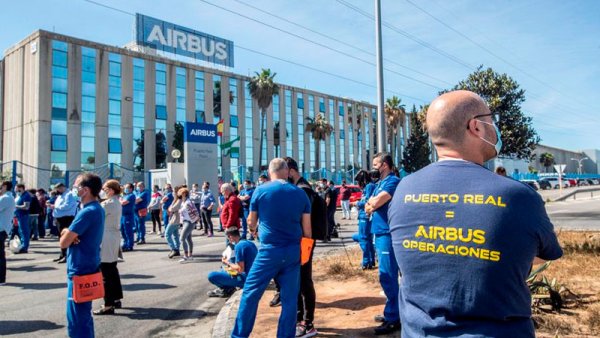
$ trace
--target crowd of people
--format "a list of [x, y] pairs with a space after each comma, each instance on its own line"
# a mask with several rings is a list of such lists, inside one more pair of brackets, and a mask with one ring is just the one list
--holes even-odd
[[[528, 187], [503, 175], [495, 175], [481, 165], [498, 155], [502, 146], [500, 132], [486, 103], [473, 92], [455, 91], [440, 95], [427, 111], [427, 128], [440, 160], [401, 180], [390, 154], [383, 152], [372, 156], [372, 171], [360, 171], [354, 179], [363, 191], [361, 199], [352, 203], [346, 181], [338, 190], [332, 181], [322, 180], [313, 187], [300, 174], [297, 162], [291, 158], [274, 158], [269, 165], [269, 177], [261, 176], [256, 186], [249, 180], [244, 181], [240, 191], [235, 182], [221, 184], [216, 199], [208, 184], [173, 187], [169, 184], [147, 191], [143, 182], [124, 184], [111, 180], [104, 182], [94, 174], [80, 174], [71, 190], [59, 183], [49, 194], [42, 190], [26, 190], [22, 183], [13, 188], [11, 182], [3, 182], [0, 187], [0, 284], [6, 281], [5, 242], [7, 238], [20, 238], [18, 253], [27, 253], [29, 242], [45, 236], [60, 236], [61, 255], [55, 261], [67, 264], [68, 295], [67, 300], [68, 333], [73, 337], [90, 337], [94, 336], [92, 315], [112, 314], [120, 307], [123, 296], [117, 263], [121, 254], [145, 243], [147, 214], [154, 224], [151, 232], [165, 238], [170, 248], [169, 258], [179, 256], [182, 263], [194, 259], [191, 233], [195, 228], [210, 238], [214, 235], [211, 217], [215, 211], [219, 214], [219, 230], [226, 233], [221, 269], [210, 273], [207, 279], [218, 288], [207, 293], [212, 297], [229, 297], [238, 287], [243, 291], [231, 338], [247, 338], [253, 330], [259, 301], [268, 285], [274, 280], [277, 292], [270, 306], [281, 306], [277, 337], [311, 337], [318, 334], [315, 324], [316, 293], [312, 277], [312, 260], [317, 239], [326, 242], [339, 235], [334, 218], [338, 197], [341, 193], [342, 219], [351, 219], [350, 206], [358, 209], [358, 233], [353, 236], [363, 250], [362, 269], [378, 269], [381, 287], [386, 298], [383, 313], [373, 319], [381, 324], [373, 329], [376, 336], [401, 330], [406, 337], [437, 336], [535, 336], [530, 307], [531, 297], [525, 281], [534, 263], [561, 258], [562, 252], [540, 196]], [[91, 302], [76, 301], [73, 281], [80, 276], [93, 276], [102, 275], [105, 290], [103, 307], [92, 312]]]

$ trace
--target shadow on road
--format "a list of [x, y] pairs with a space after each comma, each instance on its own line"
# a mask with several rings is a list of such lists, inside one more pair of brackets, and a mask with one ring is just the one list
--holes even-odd
[[152, 275], [133, 274], [122, 274], [124, 275], [120, 275], [121, 279], [149, 279], [156, 278], [156, 276]]
[[20, 267], [8, 267], [7, 269], [12, 271], [16, 271], [31, 272], [46, 271], [57, 270], [57, 268], [48, 266], [24, 266]]
[[122, 310], [129, 310], [133, 312], [119, 312], [114, 315], [117, 316], [123, 316], [135, 320], [174, 320], [197, 319], [207, 316], [213, 316], [217, 314], [198, 310], [180, 309], [158, 308], [149, 308], [127, 307]]
[[335, 308], [351, 310], [362, 310], [369, 307], [374, 306], [379, 306], [385, 304], [385, 298], [379, 297], [354, 297], [356, 298], [343, 299], [328, 303], [317, 302], [316, 305], [320, 308]]
[[141, 283], [137, 283], [135, 284], [123, 285], [122, 287], [124, 291], [135, 291], [152, 290], [171, 289], [176, 287], [177, 286], [166, 284], [161, 284]]
[[4, 321], [0, 320], [0, 336], [19, 334], [29, 333], [34, 332], [45, 330], [54, 330], [59, 329], [64, 327], [64, 325], [59, 325], [51, 321], [37, 320], [11, 321]]
[[45, 290], [58, 289], [62, 288], [66, 290], [67, 285], [65, 281], [64, 283], [7, 283], [6, 286], [18, 287], [23, 289], [36, 290]]

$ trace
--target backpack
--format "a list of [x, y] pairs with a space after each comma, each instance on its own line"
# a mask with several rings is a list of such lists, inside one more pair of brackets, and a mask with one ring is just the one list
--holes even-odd
[[305, 184], [301, 184], [296, 187], [300, 188], [307, 193], [308, 196], [311, 203], [311, 217], [312, 239], [323, 240], [327, 237], [327, 206], [325, 200], [320, 196], [309, 186]]

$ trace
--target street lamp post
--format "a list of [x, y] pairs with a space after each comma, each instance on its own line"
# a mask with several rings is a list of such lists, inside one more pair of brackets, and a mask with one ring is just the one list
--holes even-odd
[[582, 173], [582, 162], [585, 160], [589, 160], [589, 158], [587, 157], [586, 157], [579, 159], [571, 158], [571, 160], [578, 162], [578, 174], [581, 175]]
[[375, 41], [376, 45], [376, 61], [377, 83], [377, 101], [378, 105], [377, 116], [377, 148], [378, 152], [382, 152], [386, 150], [385, 141], [386, 140], [385, 133], [384, 100], [383, 66], [382, 53], [381, 19], [381, 0], [375, 0], [375, 29], [376, 37]]

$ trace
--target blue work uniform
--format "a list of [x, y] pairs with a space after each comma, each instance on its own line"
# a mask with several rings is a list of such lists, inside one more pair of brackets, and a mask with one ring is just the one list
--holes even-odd
[[235, 263], [244, 262], [244, 271], [233, 278], [229, 273], [222, 269], [219, 271], [210, 272], [208, 276], [208, 281], [227, 292], [231, 292], [236, 288], [243, 288], [248, 274], [255, 260], [258, 250], [256, 246], [253, 242], [245, 240], [240, 240], [234, 247], [235, 256], [233, 260]]
[[282, 309], [278, 324], [277, 337], [295, 337], [296, 316], [300, 282], [300, 244], [302, 236], [301, 218], [305, 214], [310, 214], [310, 202], [305, 192], [294, 185], [282, 180], [275, 180], [257, 187], [251, 200], [250, 207], [250, 212], [257, 212], [259, 221], [258, 235], [261, 241], [261, 246], [250, 270], [245, 283], [235, 324], [231, 338], [248, 338], [252, 331], [257, 313], [258, 303], [271, 279], [275, 278], [281, 287], [280, 294]]
[[140, 202], [135, 204], [135, 228], [137, 235], [137, 241], [145, 241], [145, 232], [146, 234], [145, 224], [147, 217], [147, 213], [144, 217], [139, 215], [139, 211], [147, 208], [150, 202], [151, 196], [149, 190], [145, 190], [141, 191], [136, 191], [135, 195], [137, 200], [138, 197], [142, 200]]
[[361, 200], [357, 202], [358, 214], [358, 241], [363, 252], [362, 268], [371, 268], [375, 267], [375, 250], [373, 242], [373, 235], [371, 231], [371, 221], [369, 216], [365, 211], [365, 206], [369, 198], [372, 197], [375, 190], [376, 184], [374, 183], [369, 183], [364, 187]]
[[244, 189], [240, 192], [239, 196], [250, 196], [250, 200], [242, 201], [242, 211], [243, 209], [242, 218], [242, 226], [243, 232], [242, 230], [241, 237], [242, 239], [246, 239], [247, 235], [247, 218], [249, 214], [250, 210], [250, 202], [253, 194], [255, 190], [255, 188], [251, 187], [252, 188]]
[[163, 198], [166, 198], [166, 200], [162, 205], [162, 209], [163, 225], [165, 229], [167, 228], [168, 224], [169, 215], [168, 214], [168, 209], [174, 201], [174, 197], [172, 192], [167, 192]]
[[121, 228], [121, 232], [123, 240], [122, 248], [125, 250], [132, 250], [134, 243], [134, 233], [133, 229], [135, 220], [134, 211], [135, 205], [135, 201], [136, 197], [132, 192], [123, 196], [123, 199], [129, 202], [127, 205], [122, 205]]
[[[29, 209], [15, 209], [15, 217], [17, 218], [19, 235], [22, 245], [21, 249], [27, 251], [29, 246], [31, 231], [29, 223]], [[32, 198], [29, 192], [25, 191], [16, 198], [15, 205], [23, 205], [26, 203], [31, 203]]]
[[389, 219], [394, 249], [402, 274], [400, 303], [403, 337], [535, 337], [534, 326], [531, 317], [531, 294], [526, 282], [534, 258], [539, 257], [545, 260], [555, 260], [563, 255], [540, 195], [528, 186], [520, 182], [494, 173], [477, 164], [460, 160], [444, 160], [430, 165], [406, 177], [398, 186], [390, 206]]
[[[398, 281], [399, 271], [392, 245], [388, 220], [388, 209], [391, 199], [373, 212], [371, 220], [371, 230], [375, 237], [375, 245], [379, 267], [379, 275], [380, 283], [387, 298], [384, 310], [384, 316], [386, 321], [391, 322], [399, 321], [398, 295], [399, 289], [399, 285]], [[400, 179], [391, 173], [387, 176], [378, 182], [372, 196], [376, 196], [382, 192], [386, 192], [391, 196], [393, 196]]]
[[93, 302], [75, 303], [72, 298], [73, 290], [73, 284], [72, 280], [73, 276], [77, 276], [90, 274], [98, 272], [100, 267], [100, 247], [103, 235], [105, 214], [103, 209], [97, 201], [93, 201], [83, 206], [76, 216], [68, 230], [78, 235], [79, 243], [70, 245], [67, 251], [67, 300], [66, 309], [68, 328], [68, 335], [71, 337], [94, 337], [94, 328], [91, 310]]

